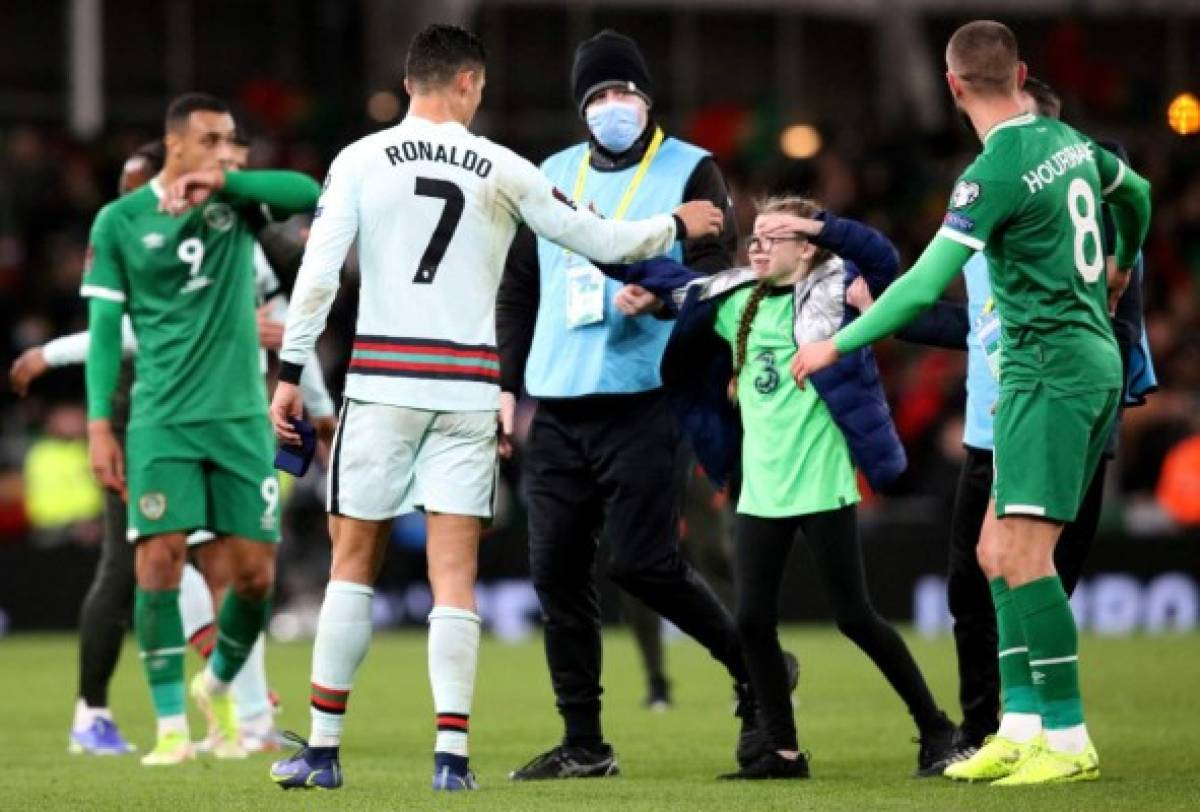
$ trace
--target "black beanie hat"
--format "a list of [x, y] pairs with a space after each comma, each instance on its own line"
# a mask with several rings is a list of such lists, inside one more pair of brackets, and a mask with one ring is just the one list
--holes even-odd
[[605, 29], [595, 36], [581, 43], [576, 50], [571, 77], [573, 98], [581, 117], [586, 103], [595, 93], [608, 87], [624, 86], [640, 95], [650, 104], [653, 91], [650, 75], [642, 54], [633, 40], [610, 29]]

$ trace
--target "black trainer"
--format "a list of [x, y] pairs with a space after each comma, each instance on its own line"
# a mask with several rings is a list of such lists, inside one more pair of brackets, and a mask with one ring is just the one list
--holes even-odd
[[[735, 716], [742, 720], [735, 754], [739, 767], [745, 767], [758, 760], [765, 750], [765, 745], [759, 734], [757, 714], [757, 703], [749, 684], [735, 686], [737, 701], [735, 708]], [[799, 678], [799, 664], [797, 658], [791, 653], [784, 650], [783, 654], [788, 675], [789, 693], [796, 691]]]
[[960, 727], [955, 733], [950, 748], [942, 754], [942, 757], [932, 762], [927, 769], [918, 769], [918, 777], [934, 777], [943, 775], [945, 769], [952, 764], [968, 759], [976, 753], [983, 744], [983, 738], [973, 737]]
[[940, 713], [940, 723], [913, 742], [920, 744], [917, 761], [916, 777], [932, 777], [941, 776], [954, 750], [959, 737], [957, 728], [944, 713]]
[[616, 776], [620, 774], [615, 752], [609, 744], [603, 743], [595, 747], [578, 747], [559, 745], [537, 756], [522, 767], [510, 773], [509, 778], [515, 781]]
[[768, 751], [736, 772], [718, 776], [722, 780], [756, 780], [779, 779], [805, 779], [810, 777], [808, 754], [800, 752], [794, 760], [785, 758], [774, 751]]

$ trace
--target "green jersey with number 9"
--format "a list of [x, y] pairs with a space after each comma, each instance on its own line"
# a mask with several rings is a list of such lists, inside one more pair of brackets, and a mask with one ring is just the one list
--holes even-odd
[[130, 428], [264, 415], [266, 411], [266, 397], [260, 370], [254, 304], [253, 234], [236, 207], [249, 204], [218, 195], [178, 218], [158, 210], [163, 189], [157, 179], [102, 208], [93, 224], [81, 294], [124, 303], [138, 340]]
[[1026, 114], [1000, 123], [986, 135], [983, 152], [961, 176], [952, 194], [941, 233], [987, 255], [992, 287], [1002, 322], [1000, 389], [1026, 388], [1037, 381], [1054, 391], [1070, 394], [1121, 388], [1121, 362], [1107, 312], [1107, 280], [1100, 214], [1101, 199], [1119, 185], [1126, 169], [1117, 157], [1060, 121]]

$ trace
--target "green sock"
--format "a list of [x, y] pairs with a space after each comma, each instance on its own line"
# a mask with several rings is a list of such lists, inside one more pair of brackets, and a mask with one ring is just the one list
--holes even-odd
[[999, 664], [1002, 706], [1004, 713], [1039, 714], [1038, 697], [1034, 687], [1030, 670], [1027, 644], [1020, 617], [1014, 599], [1014, 591], [1009, 589], [1004, 578], [998, 577], [989, 581], [997, 618]]
[[222, 682], [230, 683], [246, 661], [254, 644], [265, 626], [270, 614], [271, 599], [253, 600], [239, 596], [233, 589], [229, 589], [221, 605], [217, 622], [217, 641], [210, 662], [213, 675]]
[[179, 605], [179, 590], [145, 590], [139, 587], [135, 593], [135, 628], [144, 668], [156, 714], [160, 718], [184, 714], [184, 665], [185, 639]]
[[1078, 673], [1078, 636], [1075, 621], [1065, 592], [1058, 576], [1046, 576], [1012, 590], [1014, 603], [1018, 609], [1028, 646], [1032, 680], [1037, 693], [1044, 726], [1047, 730], [1065, 729], [1083, 724], [1084, 720]]

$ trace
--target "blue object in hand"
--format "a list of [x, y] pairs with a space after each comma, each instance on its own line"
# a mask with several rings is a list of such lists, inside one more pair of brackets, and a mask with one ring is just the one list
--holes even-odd
[[281, 446], [278, 451], [274, 463], [275, 467], [298, 478], [304, 476], [308, 469], [315, 454], [316, 446], [316, 432], [311, 424], [300, 418], [291, 418], [290, 421], [293, 428], [300, 437], [300, 442], [296, 444], [286, 444]]

